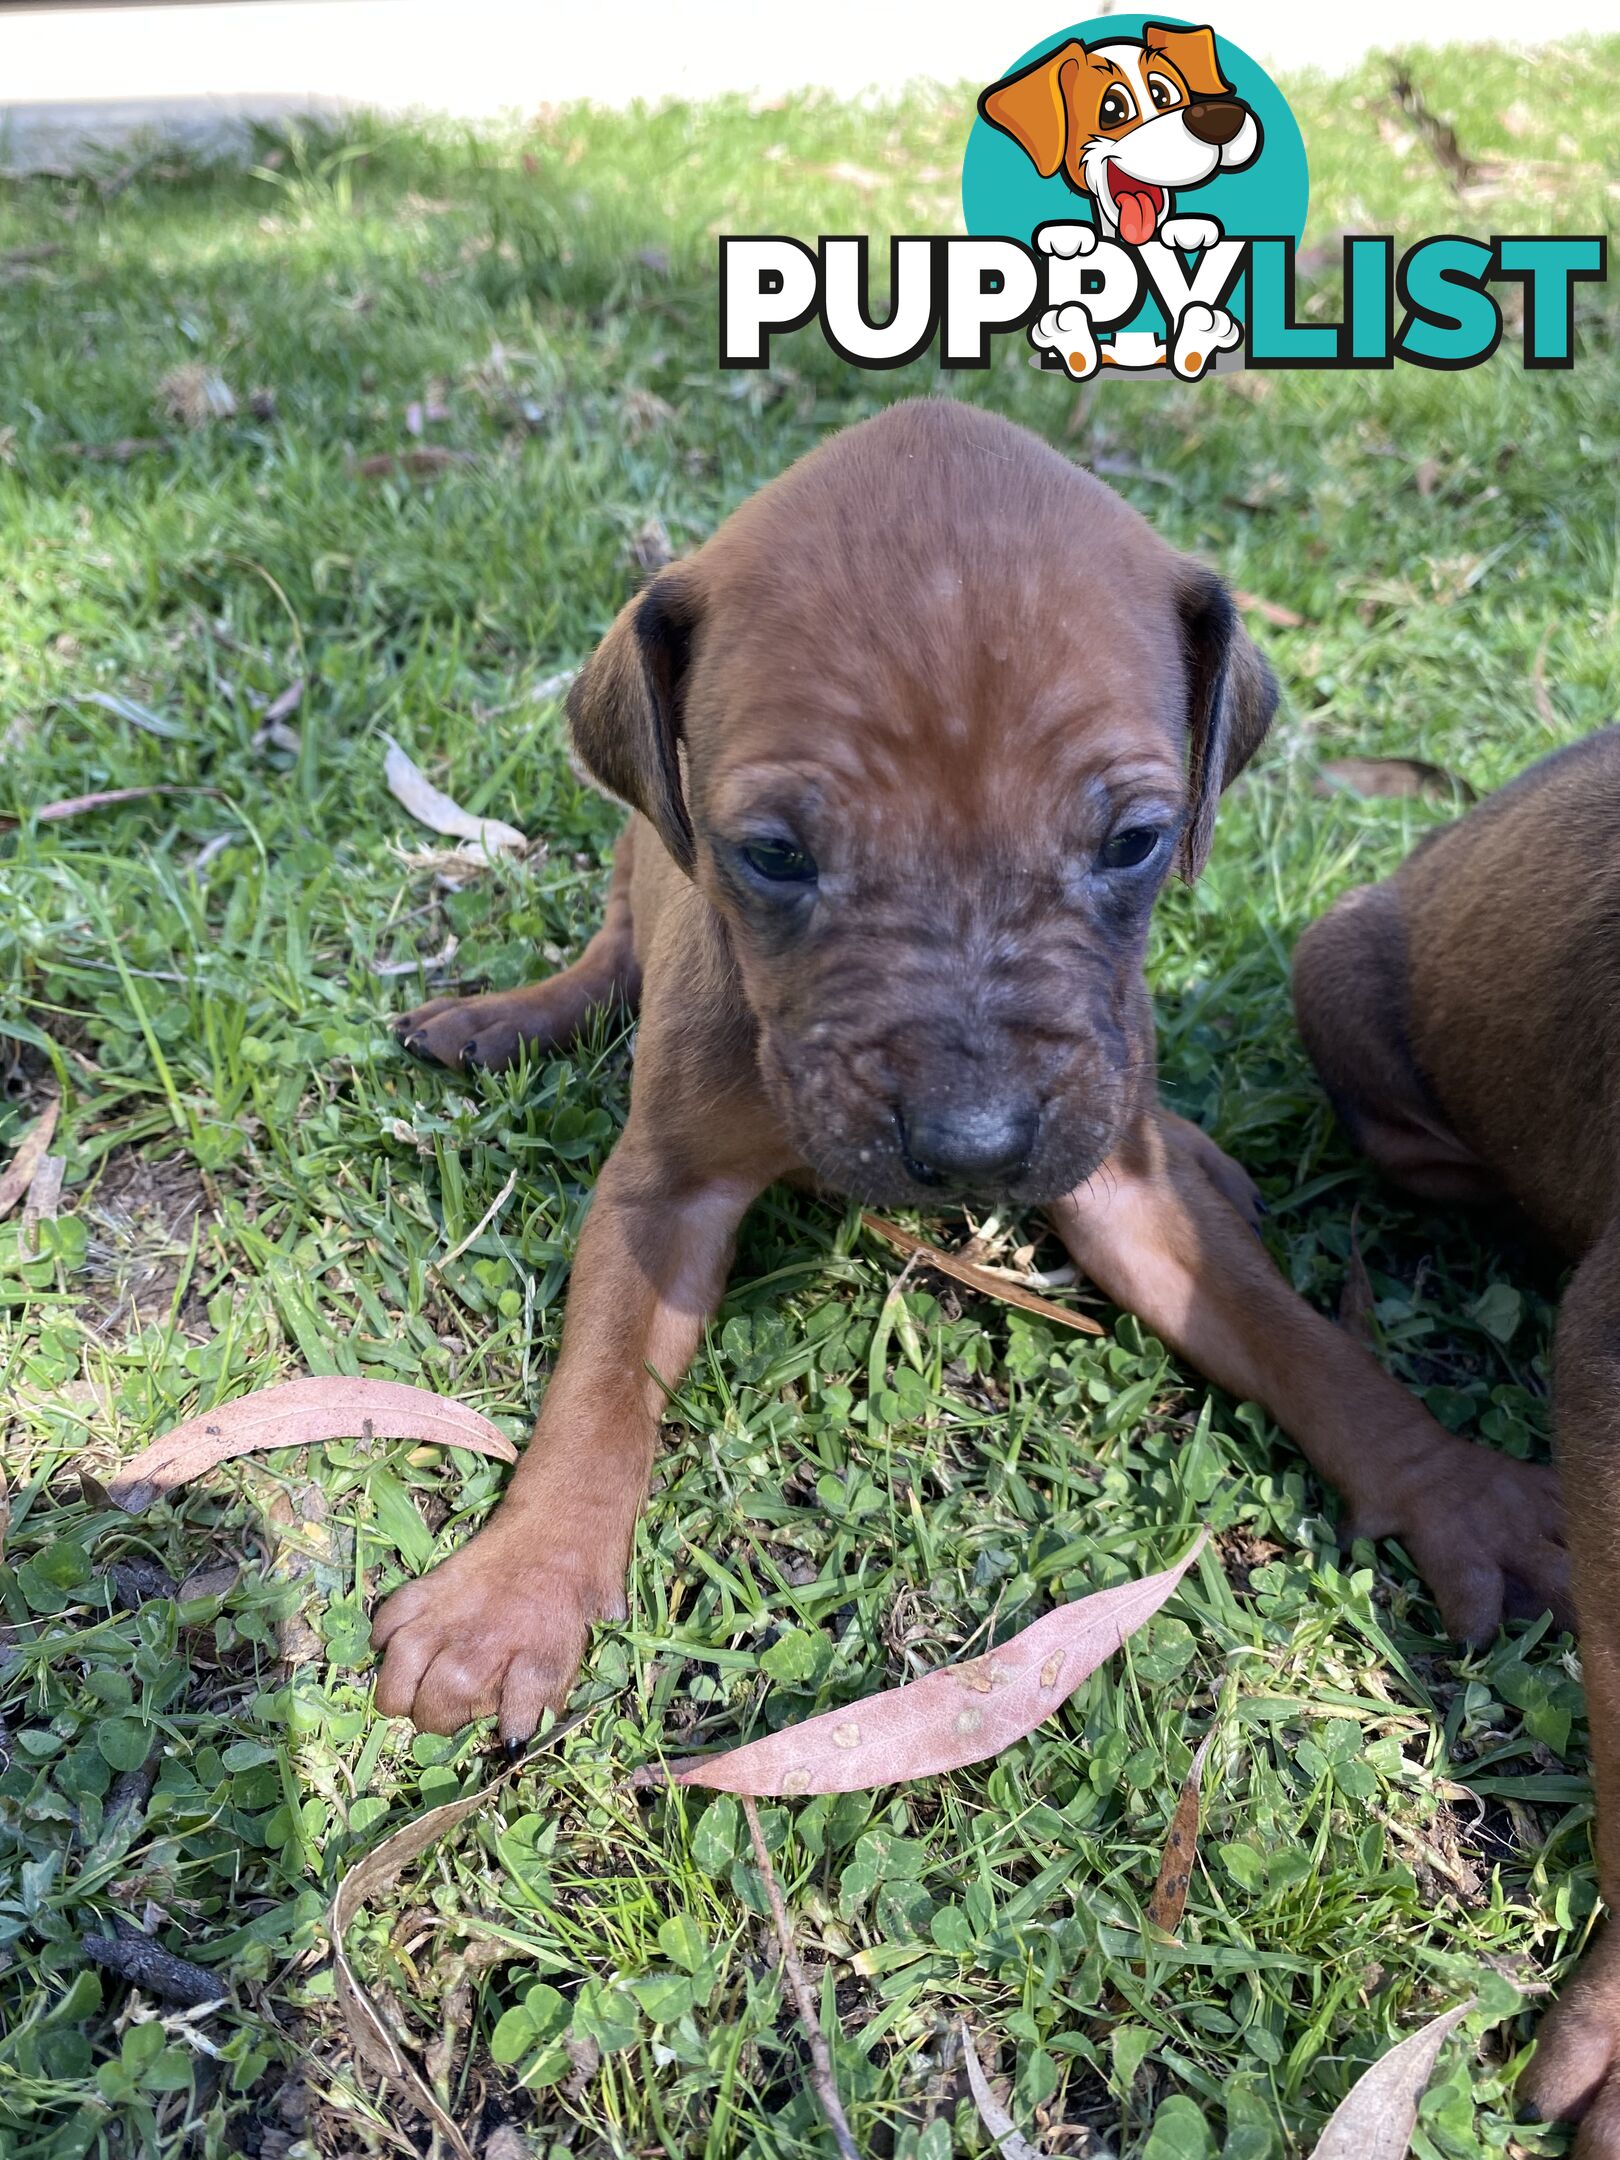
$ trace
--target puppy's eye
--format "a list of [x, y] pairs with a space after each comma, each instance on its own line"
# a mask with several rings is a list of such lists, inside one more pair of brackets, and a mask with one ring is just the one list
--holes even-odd
[[808, 853], [788, 841], [762, 840], [745, 845], [740, 852], [743, 861], [756, 876], [774, 884], [804, 884], [814, 881], [817, 867]]
[[1160, 830], [1150, 826], [1139, 826], [1125, 829], [1114, 835], [1102, 848], [1099, 859], [1101, 867], [1106, 870], [1124, 870], [1142, 865], [1157, 851], [1161, 837]]
[[1117, 88], [1111, 88], [1102, 99], [1099, 116], [1101, 125], [1106, 128], [1121, 126], [1135, 117], [1135, 106], [1127, 93]]
[[1149, 94], [1156, 109], [1160, 111], [1169, 110], [1181, 102], [1180, 93], [1168, 79], [1159, 74], [1151, 74], [1148, 78]]

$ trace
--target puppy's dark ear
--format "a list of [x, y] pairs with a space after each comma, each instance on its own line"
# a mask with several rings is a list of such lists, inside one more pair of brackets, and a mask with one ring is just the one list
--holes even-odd
[[570, 689], [566, 707], [576, 751], [589, 772], [605, 789], [648, 818], [677, 864], [690, 875], [694, 864], [694, 839], [682, 788], [679, 757], [686, 678], [701, 606], [695, 577], [687, 564], [666, 569], [623, 609]]
[[1212, 572], [1193, 564], [1182, 589], [1181, 610], [1188, 687], [1188, 813], [1176, 865], [1188, 883], [1197, 878], [1209, 857], [1220, 795], [1251, 759], [1267, 732], [1279, 699], [1272, 669], [1245, 633], [1226, 587]]

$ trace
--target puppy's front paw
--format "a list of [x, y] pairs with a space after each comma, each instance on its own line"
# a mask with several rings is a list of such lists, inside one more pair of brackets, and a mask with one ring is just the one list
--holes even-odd
[[1094, 251], [1099, 237], [1095, 228], [1089, 224], [1074, 222], [1054, 222], [1040, 226], [1034, 236], [1038, 251], [1064, 259], [1087, 256]]
[[1170, 356], [1172, 371], [1183, 380], [1197, 381], [1214, 360], [1217, 353], [1238, 345], [1242, 335], [1241, 327], [1226, 310], [1211, 307], [1201, 302], [1191, 302], [1177, 320]]
[[1488, 1641], [1506, 1619], [1529, 1618], [1550, 1609], [1558, 1626], [1574, 1631], [1575, 1619], [1560, 1488], [1554, 1469], [1498, 1454], [1488, 1447], [1448, 1437], [1424, 1454], [1398, 1488], [1353, 1496], [1345, 1527], [1347, 1537], [1392, 1535], [1400, 1539], [1432, 1592], [1449, 1634], [1473, 1644]]
[[1088, 310], [1082, 304], [1070, 303], [1061, 307], [1045, 310], [1029, 332], [1031, 343], [1036, 349], [1056, 353], [1072, 381], [1084, 381], [1096, 372], [1099, 364], [1097, 343]]
[[1199, 1126], [1161, 1108], [1159, 1124], [1173, 1150], [1189, 1159], [1258, 1235], [1261, 1220], [1268, 1211], [1256, 1185], [1246, 1170], [1223, 1151]]
[[1539, 2028], [1534, 2054], [1520, 2081], [1519, 2098], [1546, 2120], [1579, 2120], [1581, 2126], [1574, 2147], [1575, 2160], [1620, 2160], [1620, 1933], [1612, 1918]]
[[1222, 237], [1222, 228], [1216, 220], [1207, 216], [1177, 215], [1164, 221], [1157, 236], [1160, 241], [1178, 251], [1196, 253], [1212, 246]]
[[525, 1041], [549, 1045], [556, 1033], [548, 1024], [542, 983], [513, 991], [434, 999], [393, 1020], [394, 1035], [411, 1054], [459, 1070], [477, 1066], [497, 1071], [512, 1062]]
[[385, 1654], [375, 1689], [376, 1708], [385, 1715], [410, 1717], [421, 1730], [451, 1735], [477, 1718], [498, 1714], [502, 1739], [519, 1742], [533, 1733], [547, 1707], [560, 1713], [576, 1677], [592, 1622], [625, 1614], [622, 1563], [588, 1535], [574, 1538], [562, 1524], [537, 1521], [528, 1510], [513, 1518], [499, 1518], [447, 1561], [390, 1596], [375, 1617], [371, 1644]]

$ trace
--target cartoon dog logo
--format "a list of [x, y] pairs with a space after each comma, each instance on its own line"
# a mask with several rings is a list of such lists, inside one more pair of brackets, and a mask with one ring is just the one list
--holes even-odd
[[[1155, 242], [1196, 255], [1223, 237], [1213, 217], [1178, 215], [1175, 199], [1225, 172], [1245, 168], [1257, 158], [1264, 142], [1259, 118], [1222, 74], [1213, 29], [1148, 23], [1139, 39], [1113, 38], [1088, 45], [1074, 37], [983, 91], [977, 106], [984, 120], [1019, 144], [1043, 179], [1060, 175], [1070, 191], [1089, 200], [1095, 224], [1048, 224], [1035, 237], [1042, 251], [1064, 257], [1089, 254], [1101, 238], [1139, 248]], [[1168, 348], [1151, 338], [1152, 353], [1141, 352], [1142, 333], [1122, 333], [1114, 351], [1098, 354], [1082, 299], [1048, 311], [1031, 332], [1032, 342], [1059, 352], [1070, 375], [1084, 378], [1104, 358], [1129, 366], [1170, 364], [1175, 372], [1194, 380], [1218, 351], [1238, 343], [1242, 329], [1225, 310], [1191, 302], [1173, 326]]]

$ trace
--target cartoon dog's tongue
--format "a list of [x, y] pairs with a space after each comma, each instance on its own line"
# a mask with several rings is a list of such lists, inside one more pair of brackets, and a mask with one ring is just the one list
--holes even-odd
[[1138, 181], [1110, 165], [1108, 179], [1118, 217], [1120, 237], [1129, 245], [1140, 246], [1152, 239], [1163, 198], [1161, 190], [1152, 184]]

